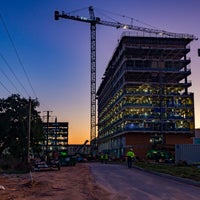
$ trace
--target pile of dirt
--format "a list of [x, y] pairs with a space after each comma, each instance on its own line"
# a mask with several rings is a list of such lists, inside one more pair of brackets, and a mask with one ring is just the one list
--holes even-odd
[[29, 174], [13, 175], [8, 175], [6, 174], [0, 175], [0, 185], [4, 186], [6, 190], [0, 190], [0, 199], [3, 200], [36, 200], [34, 199], [43, 200], [53, 200], [57, 199], [62, 200], [87, 200], [107, 200], [111, 199], [111, 194], [100, 186], [96, 184], [94, 178], [91, 174], [89, 169], [87, 165], [83, 164], [78, 164], [73, 167], [62, 167], [60, 171], [49, 171], [33, 172]]

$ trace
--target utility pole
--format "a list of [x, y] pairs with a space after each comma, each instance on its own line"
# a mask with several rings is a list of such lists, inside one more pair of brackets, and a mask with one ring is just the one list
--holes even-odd
[[28, 139], [27, 144], [27, 163], [30, 164], [30, 137], [31, 123], [31, 99], [29, 96], [29, 101], [28, 106], [29, 104], [28, 108], [29, 106], [28, 115], [28, 132], [27, 141]]
[[58, 130], [56, 129], [58, 129], [57, 116], [55, 119], [55, 145], [54, 143], [55, 147], [54, 146], [55, 150], [58, 150], [57, 145], [57, 138]]

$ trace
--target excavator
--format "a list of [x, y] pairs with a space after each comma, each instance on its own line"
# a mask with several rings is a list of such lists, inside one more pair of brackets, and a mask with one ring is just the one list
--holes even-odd
[[65, 152], [61, 152], [59, 156], [60, 158], [60, 162], [61, 166], [75, 166], [77, 162], [83, 161], [81, 160], [83, 159], [81, 154], [82, 153], [80, 153], [82, 149], [89, 141], [87, 140], [83, 143], [85, 144], [83, 144], [78, 148], [77, 149], [74, 154], [70, 155], [69, 155]]

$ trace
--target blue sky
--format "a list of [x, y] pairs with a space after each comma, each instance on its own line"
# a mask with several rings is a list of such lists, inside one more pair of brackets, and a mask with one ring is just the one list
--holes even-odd
[[[45, 111], [50, 110], [52, 116], [57, 116], [58, 121], [69, 121], [69, 143], [84, 143], [85, 139], [90, 139], [90, 29], [89, 24], [63, 19], [56, 21], [54, 19], [54, 10], [69, 12], [79, 10], [79, 12], [74, 12], [71, 14], [89, 17], [88, 10], [88, 6], [93, 6], [96, 16], [104, 20], [109, 21], [115, 20], [124, 23], [130, 24], [133, 17], [133, 25], [149, 27], [145, 24], [172, 32], [193, 34], [200, 39], [200, 28], [199, 24], [200, 14], [199, 10], [200, 6], [200, 0], [169, 0], [165, 1], [157, 0], [92, 0], [16, 0], [0, 0], [0, 13], [4, 22], [0, 21], [0, 56], [0, 80], [6, 89], [0, 84], [0, 98], [6, 98], [12, 93], [20, 93], [24, 97], [38, 98], [41, 104], [39, 108], [41, 115], [45, 115]], [[100, 83], [101, 78], [117, 44], [123, 31], [112, 27], [106, 27], [97, 25], [97, 89]], [[191, 42], [191, 51], [189, 56], [192, 60], [191, 65], [192, 75], [188, 78], [193, 82], [190, 91], [195, 93], [195, 108], [196, 128], [200, 128], [200, 77], [199, 79], [200, 71], [199, 67], [200, 59], [197, 55], [197, 49], [200, 48], [199, 40]], [[28, 81], [7, 33], [5, 29], [5, 25], [16, 48], [34, 90], [33, 92]], [[25, 88], [27, 93], [16, 80], [3, 59], [3, 58], [8, 62], [13, 71]], [[3, 75], [6, 74], [10, 81]]]

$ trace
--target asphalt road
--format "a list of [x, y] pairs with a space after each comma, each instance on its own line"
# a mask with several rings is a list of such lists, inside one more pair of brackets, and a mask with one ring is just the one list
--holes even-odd
[[109, 164], [93, 163], [88, 164], [95, 179], [97, 184], [99, 184], [107, 190], [113, 194], [111, 199], [116, 200], [200, 200], [200, 187], [188, 184], [180, 181], [165, 177], [157, 175], [134, 168], [129, 169], [124, 165]]

